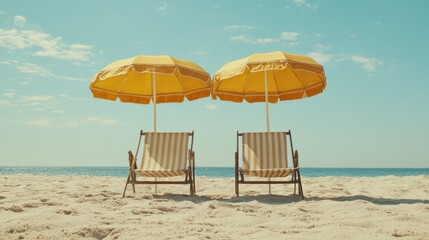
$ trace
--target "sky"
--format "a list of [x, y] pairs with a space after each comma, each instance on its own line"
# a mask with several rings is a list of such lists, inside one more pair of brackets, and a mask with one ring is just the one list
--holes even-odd
[[[257, 1], [83, 1], [3, 1], [0, 5], [0, 166], [128, 166], [127, 150], [135, 151], [140, 130], [153, 131], [153, 105], [141, 105], [93, 98], [89, 86], [95, 74], [113, 61], [140, 55], [168, 55], [196, 62], [212, 76], [224, 63], [261, 52], [282, 51], [309, 56], [324, 66], [327, 82], [324, 93], [308, 98], [269, 104], [271, 132], [291, 130], [295, 149], [299, 150], [301, 167], [429, 167], [429, 78], [429, 68], [427, 64], [429, 33], [429, 1], [371, 0], [349, 1], [311, 0]], [[233, 167], [236, 144], [236, 132], [266, 131], [265, 103], [233, 103], [205, 98], [199, 100], [157, 105], [157, 131], [195, 131], [196, 166]]]

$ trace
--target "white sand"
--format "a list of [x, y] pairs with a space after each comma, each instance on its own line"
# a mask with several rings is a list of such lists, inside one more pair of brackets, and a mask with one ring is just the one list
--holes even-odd
[[366, 239], [429, 239], [429, 176], [397, 177], [390, 176], [369, 178], [343, 177], [304, 178], [303, 183], [306, 199], [302, 200], [293, 194], [293, 185], [273, 186], [273, 195], [267, 195], [267, 185], [245, 185], [241, 187], [241, 197], [234, 199], [234, 179], [221, 179], [197, 177], [197, 197], [188, 197], [189, 187], [182, 185], [160, 185], [158, 195], [153, 194], [153, 186], [137, 185], [137, 191], [134, 195], [130, 185], [125, 199], [121, 198], [125, 178], [108, 177], [64, 176], [0, 175], [0, 239], [180, 239]]

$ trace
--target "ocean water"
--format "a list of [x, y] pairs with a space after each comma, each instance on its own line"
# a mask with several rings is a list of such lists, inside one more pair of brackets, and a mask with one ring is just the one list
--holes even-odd
[[[400, 176], [429, 175], [429, 168], [301, 168], [301, 175], [305, 177], [343, 176], [360, 177], [389, 176], [387, 175]], [[11, 174], [29, 174], [36, 175], [40, 174], [47, 175], [78, 175], [101, 176], [111, 176], [126, 177], [128, 174], [128, 167], [0, 167], [0, 175]], [[196, 176], [217, 177], [234, 177], [234, 168], [228, 167], [196, 167]]]

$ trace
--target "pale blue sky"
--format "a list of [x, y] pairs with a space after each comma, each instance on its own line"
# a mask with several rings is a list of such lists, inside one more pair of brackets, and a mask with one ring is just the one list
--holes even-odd
[[[324, 66], [328, 85], [322, 94], [306, 99], [270, 104], [271, 131], [292, 130], [295, 148], [299, 150], [302, 167], [429, 167], [429, 95], [429, 69], [425, 60], [429, 53], [429, 14], [429, 1], [338, 1], [316, 0], [247, 1], [81, 1], [1, 1], [0, 7], [0, 166], [22, 165], [29, 166], [127, 166], [127, 151], [136, 147], [139, 129], [152, 131], [152, 105], [141, 105], [93, 99], [88, 87], [95, 73], [111, 62], [141, 54], [150, 55], [166, 54], [196, 62], [212, 75], [226, 62], [244, 57], [254, 52], [281, 51], [309, 55]], [[158, 131], [194, 131], [197, 166], [233, 166], [236, 131], [265, 131], [265, 104], [234, 103], [217, 101], [207, 98], [191, 102], [158, 105]]]

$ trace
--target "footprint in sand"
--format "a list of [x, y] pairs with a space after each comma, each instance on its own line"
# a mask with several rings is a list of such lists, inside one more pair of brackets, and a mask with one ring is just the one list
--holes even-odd
[[395, 229], [393, 233], [392, 232], [392, 236], [397, 237], [402, 237], [413, 236], [415, 235], [414, 232], [407, 230], [406, 232], [402, 232], [401, 230], [401, 232]]
[[18, 184], [5, 184], [2, 186], [7, 187], [18, 187], [22, 185]]
[[104, 239], [113, 235], [119, 233], [118, 231], [113, 228], [108, 228], [90, 227], [85, 227], [74, 233], [75, 234], [79, 235], [80, 237], [87, 238], [94, 238], [99, 240]]
[[38, 204], [36, 203], [25, 203], [24, 202], [23, 207], [28, 208], [37, 208], [38, 206]]
[[258, 212], [257, 210], [261, 207], [255, 206], [239, 206], [241, 207], [236, 207], [236, 210], [241, 211], [247, 213], [251, 213]]
[[71, 210], [69, 209], [64, 210], [63, 208], [63, 210], [59, 210], [55, 213], [60, 214], [71, 215], [75, 216], [78, 215], [76, 210], [72, 209]]
[[141, 210], [133, 209], [132, 212], [133, 214], [138, 215], [151, 215], [156, 213], [152, 210]]
[[14, 212], [22, 212], [24, 211], [21, 207], [13, 205], [13, 206], [10, 207], [5, 209], [6, 210], [8, 210]]
[[11, 228], [6, 231], [6, 232], [11, 234], [18, 233], [23, 233], [30, 229], [30, 226], [27, 224], [26, 224], [22, 226], [16, 226]]
[[161, 207], [157, 207], [155, 208], [163, 212], [177, 212], [177, 209], [175, 207], [171, 207], [159, 206]]
[[106, 197], [110, 197], [118, 195], [118, 193], [105, 190], [103, 190], [100, 194], [101, 196]]

